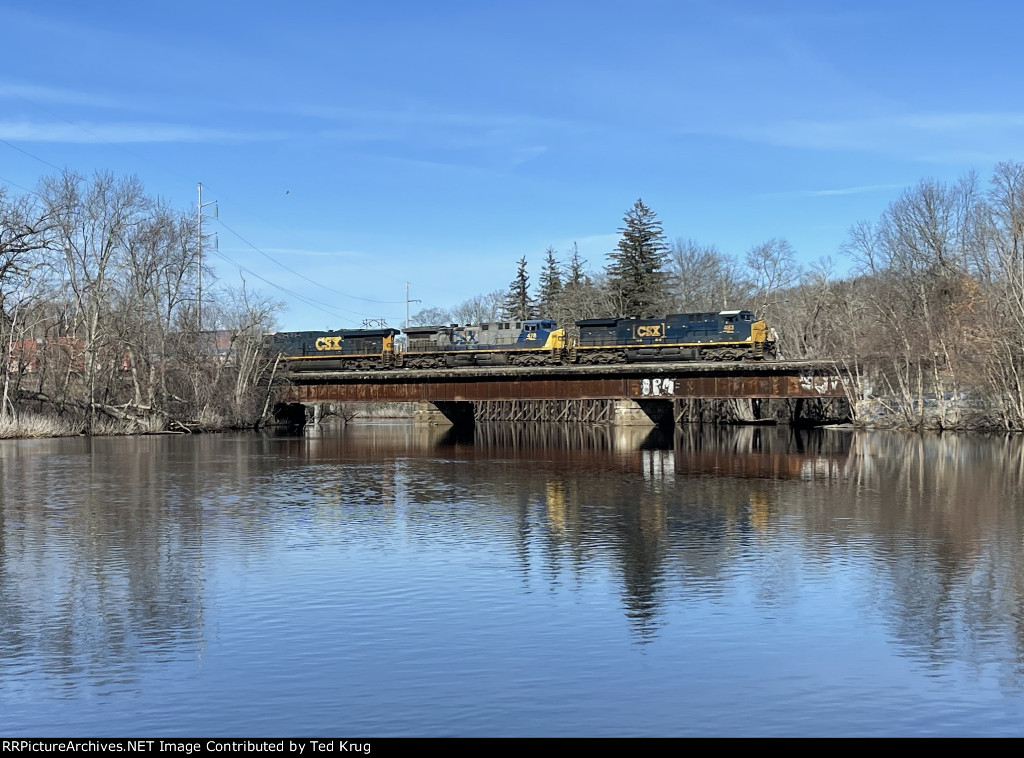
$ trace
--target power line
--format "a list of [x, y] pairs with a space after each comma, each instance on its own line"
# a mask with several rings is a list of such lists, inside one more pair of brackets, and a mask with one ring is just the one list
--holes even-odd
[[59, 167], [23, 149], [16, 146], [5, 140], [0, 139], [0, 142], [23, 154], [36, 160], [59, 171], [64, 170]]
[[341, 309], [305, 296], [271, 281], [235, 261], [228, 256], [214, 249], [211, 253], [243, 272], [288, 295], [305, 304], [315, 308], [335, 317], [346, 318], [342, 313], [352, 314], [366, 318], [375, 318], [371, 314]]
[[4, 177], [0, 176], [0, 181], [2, 181], [9, 185], [16, 187], [24, 191], [24, 192], [38, 196], [38, 193], [12, 181]]
[[402, 304], [406, 301], [383, 301], [360, 297], [334, 289], [304, 275], [282, 263], [252, 243], [247, 240], [234, 230], [226, 225], [222, 220], [217, 219], [219, 224], [245, 244], [271, 261], [296, 276], [306, 281], [316, 285], [330, 292], [354, 299], [369, 303], [395, 305]]

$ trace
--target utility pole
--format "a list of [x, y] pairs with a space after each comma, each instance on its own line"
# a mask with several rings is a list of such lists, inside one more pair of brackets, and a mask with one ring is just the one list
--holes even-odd
[[409, 327], [410, 315], [410, 311], [409, 306], [411, 302], [420, 303], [423, 301], [419, 300], [409, 300], [409, 291], [410, 283], [406, 281], [406, 311], [405, 322], [404, 326], [406, 329]]
[[197, 249], [198, 253], [197, 280], [197, 315], [198, 331], [202, 333], [202, 267], [203, 259], [202, 252], [203, 244], [202, 223], [204, 206], [214, 205], [214, 218], [218, 218], [218, 208], [215, 201], [202, 202], [202, 184], [198, 182], [198, 203], [197, 212], [198, 242]]

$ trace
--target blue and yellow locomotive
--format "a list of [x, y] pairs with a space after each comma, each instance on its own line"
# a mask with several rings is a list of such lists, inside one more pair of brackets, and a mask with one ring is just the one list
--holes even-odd
[[265, 335], [263, 345], [267, 353], [280, 357], [287, 369], [294, 371], [373, 370], [389, 369], [395, 367], [395, 338], [401, 331], [391, 328], [376, 329], [358, 329], [331, 331], [280, 332]]
[[672, 314], [661, 318], [601, 318], [576, 321], [580, 337], [570, 349], [569, 362], [581, 364], [622, 363], [650, 360], [656, 361], [698, 360], [702, 361], [743, 360], [758, 360], [775, 357], [776, 334], [764, 320], [757, 319], [751, 310], [736, 310], [713, 313]]

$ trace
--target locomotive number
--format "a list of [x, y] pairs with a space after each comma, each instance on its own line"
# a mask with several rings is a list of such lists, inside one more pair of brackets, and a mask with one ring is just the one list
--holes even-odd
[[636, 328], [637, 337], [661, 337], [661, 325], [641, 325]]
[[537, 335], [535, 332], [531, 332], [526, 335], [525, 339], [528, 341], [536, 341], [537, 337]]
[[723, 326], [723, 332], [726, 333], [734, 333], [735, 331], [735, 325], [733, 324], [727, 324]]
[[315, 347], [317, 351], [336, 350], [341, 350], [341, 336], [338, 337], [319, 337], [315, 342]]

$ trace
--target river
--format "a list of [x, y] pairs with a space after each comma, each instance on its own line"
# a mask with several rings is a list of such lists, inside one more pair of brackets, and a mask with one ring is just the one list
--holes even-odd
[[432, 427], [368, 424], [313, 430], [298, 436], [244, 434], [0, 441], [0, 736], [364, 736], [1022, 736], [1024, 730], [1024, 439], [756, 427], [654, 431], [575, 426], [480, 426], [470, 435]]

